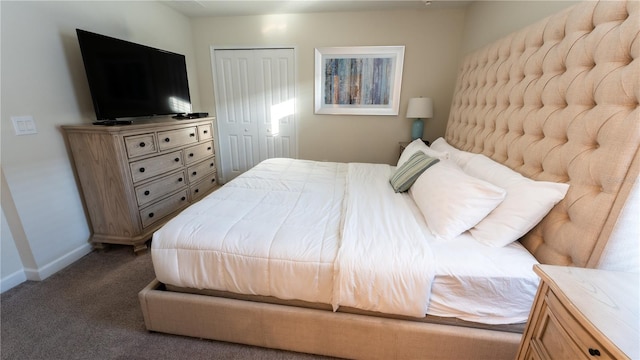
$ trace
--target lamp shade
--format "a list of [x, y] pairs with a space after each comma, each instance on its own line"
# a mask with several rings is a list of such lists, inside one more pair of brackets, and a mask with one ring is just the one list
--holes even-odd
[[418, 98], [411, 98], [408, 105], [406, 117], [409, 118], [429, 118], [433, 117], [433, 107], [432, 98], [427, 98], [422, 97]]

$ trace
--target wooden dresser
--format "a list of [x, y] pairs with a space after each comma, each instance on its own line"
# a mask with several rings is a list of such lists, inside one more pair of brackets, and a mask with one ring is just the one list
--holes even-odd
[[217, 184], [213, 129], [213, 118], [178, 120], [164, 119], [135, 122], [131, 125], [116, 126], [84, 125], [62, 127], [73, 159], [92, 227], [91, 243], [99, 249], [105, 243], [133, 245], [135, 252], [147, 249], [146, 243], [157, 229], [181, 210], [213, 190]]
[[591, 269], [545, 265], [536, 265], [534, 270], [542, 278], [523, 337], [517, 359], [640, 359], [639, 302], [639, 287], [640, 275], [633, 273], [614, 272]]

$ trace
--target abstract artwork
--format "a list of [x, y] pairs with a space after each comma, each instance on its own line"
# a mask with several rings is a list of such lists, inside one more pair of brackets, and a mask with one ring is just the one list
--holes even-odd
[[371, 47], [345, 47], [317, 48], [315, 56], [315, 114], [387, 115], [398, 115], [404, 51], [404, 46], [373, 46]]

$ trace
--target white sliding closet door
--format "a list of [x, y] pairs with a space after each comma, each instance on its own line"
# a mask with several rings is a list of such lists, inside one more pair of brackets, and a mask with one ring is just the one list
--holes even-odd
[[213, 50], [214, 68], [214, 83], [216, 99], [216, 114], [218, 127], [219, 157], [223, 181], [228, 182], [261, 161], [272, 157], [296, 157], [295, 114], [295, 69], [293, 49], [253, 49], [249, 50]]

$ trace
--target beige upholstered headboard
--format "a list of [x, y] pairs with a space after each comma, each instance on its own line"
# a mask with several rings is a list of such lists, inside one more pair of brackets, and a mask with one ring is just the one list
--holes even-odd
[[633, 184], [638, 178], [640, 166], [639, 152], [640, 136], [640, 1], [586, 1], [528, 27], [469, 55], [461, 65], [445, 137], [449, 143], [460, 149], [486, 155], [533, 179], [571, 183], [570, 188], [564, 200], [555, 207], [542, 222], [520, 241], [542, 263], [588, 267], [595, 267]]

